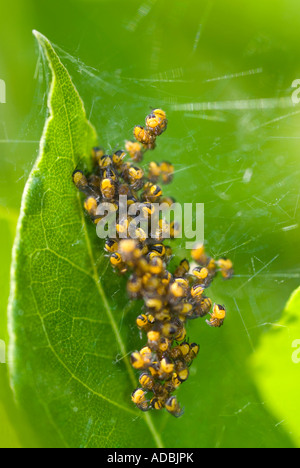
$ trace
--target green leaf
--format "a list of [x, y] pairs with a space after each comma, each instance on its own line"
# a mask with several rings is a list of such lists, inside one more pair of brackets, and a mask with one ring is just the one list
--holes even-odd
[[52, 81], [49, 97], [49, 115], [41, 142], [39, 156], [25, 189], [13, 258], [12, 286], [9, 311], [10, 349], [10, 371], [12, 384], [19, 402], [26, 410], [42, 444], [48, 446], [92, 447], [96, 446], [129, 447], [147, 446], [161, 446], [162, 443], [149, 414], [141, 414], [131, 403], [130, 394], [137, 383], [128, 359], [128, 329], [121, 324], [128, 309], [124, 300], [124, 281], [110, 271], [106, 272], [108, 262], [103, 253], [103, 246], [96, 235], [95, 228], [87, 222], [83, 213], [81, 197], [73, 185], [72, 174], [79, 162], [88, 164], [91, 147], [96, 143], [95, 130], [87, 120], [83, 104], [66, 70], [48, 40], [38, 32], [34, 33], [51, 69]]
[[260, 345], [252, 359], [253, 374], [264, 401], [279, 420], [284, 428], [288, 431], [298, 447], [300, 446], [300, 430], [299, 426], [300, 414], [300, 319], [299, 311], [300, 309], [300, 288], [298, 288], [291, 297], [285, 309], [282, 317], [280, 321], [272, 326], [271, 330], [262, 337]]

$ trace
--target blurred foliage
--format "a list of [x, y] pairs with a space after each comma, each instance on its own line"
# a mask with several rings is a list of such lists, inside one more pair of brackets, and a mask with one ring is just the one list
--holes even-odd
[[[0, 213], [0, 256], [2, 260], [2, 267], [0, 270], [0, 280], [2, 295], [2, 299], [0, 303], [0, 339], [3, 343], [7, 342], [6, 327], [6, 301], [8, 296], [9, 284], [9, 270], [11, 255], [12, 243], [14, 236], [15, 223], [16, 219], [6, 219], [10, 215], [1, 208]], [[8, 411], [7, 407], [8, 403], [7, 390], [8, 385], [7, 372], [6, 366], [3, 362], [0, 366], [0, 380], [1, 384], [0, 389], [0, 418], [1, 422], [0, 435], [0, 447], [3, 448], [19, 447], [20, 443], [13, 425], [10, 420], [7, 413]], [[5, 354], [5, 346], [3, 345]]]
[[[27, 418], [20, 409], [16, 407], [9, 383], [6, 364], [2, 363], [0, 366], [0, 418], [1, 422], [0, 429], [0, 448], [12, 448], [24, 445], [28, 447], [33, 446], [37, 446], [37, 442], [27, 422]], [[3, 344], [8, 342], [6, 329], [7, 319], [6, 311], [7, 307], [7, 300], [9, 292], [9, 284], [11, 253], [16, 227], [17, 218], [18, 214], [12, 209], [0, 207], [0, 256], [1, 260], [0, 277], [1, 292], [0, 313], [0, 339]], [[8, 350], [4, 346], [4, 353]]]
[[[14, 0], [1, 6], [0, 31], [0, 77], [7, 83], [7, 104], [0, 104], [0, 205], [10, 215], [18, 211], [25, 182], [36, 158], [39, 140], [45, 120], [47, 77], [43, 72], [43, 64], [35, 49], [31, 29], [38, 29], [59, 46], [58, 50], [84, 100], [89, 116], [97, 128], [102, 145], [109, 149], [123, 145], [124, 139], [130, 137], [133, 124], [142, 123], [146, 108], [157, 106], [167, 108], [170, 124], [155, 153], [154, 159], [171, 159], [178, 171], [175, 181], [167, 190], [182, 202], [205, 202], [206, 215], [205, 224], [208, 247], [213, 254], [229, 255], [235, 260], [237, 276], [231, 284], [214, 285], [212, 297], [229, 307], [229, 317], [221, 333], [212, 333], [200, 324], [191, 326], [190, 338], [201, 342], [202, 350], [190, 384], [180, 390], [180, 400], [187, 401], [185, 418], [198, 430], [200, 446], [289, 446], [293, 443], [277, 416], [271, 416], [266, 408], [267, 394], [262, 401], [253, 383], [248, 363], [249, 356], [256, 350], [260, 337], [268, 331], [270, 323], [276, 323], [290, 294], [299, 284], [299, 174], [298, 148], [300, 115], [297, 107], [275, 103], [274, 108], [262, 109], [257, 99], [291, 97], [291, 83], [300, 76], [299, 38], [300, 24], [300, 5], [297, 0], [255, 1], [250, 2], [195, 0], [161, 2], [146, 0], [115, 0], [95, 1], [72, 0], [46, 2], [35, 0]], [[1, 264], [1, 291], [6, 291], [1, 300], [1, 336], [7, 297], [11, 240], [3, 233], [4, 260]], [[229, 102], [227, 110], [198, 111], [179, 110], [182, 103]], [[179, 446], [181, 434], [177, 421], [171, 423], [157, 421], [162, 432]], [[235, 109], [233, 102], [247, 101], [252, 109]], [[202, 416], [193, 419], [195, 407]], [[134, 315], [128, 315], [128, 323], [134, 323]], [[214, 397], [217, 384], [220, 398]], [[178, 256], [183, 251], [178, 244]]]
[[300, 432], [299, 428], [300, 408], [299, 396], [300, 388], [300, 375], [299, 371], [300, 361], [300, 337], [299, 339], [300, 321], [299, 313], [300, 305], [300, 287], [293, 294], [288, 303], [282, 317], [278, 323], [274, 324], [268, 334], [264, 335], [256, 354], [252, 357], [253, 375], [261, 393], [270, 408], [283, 426], [291, 435], [298, 447], [300, 446]]

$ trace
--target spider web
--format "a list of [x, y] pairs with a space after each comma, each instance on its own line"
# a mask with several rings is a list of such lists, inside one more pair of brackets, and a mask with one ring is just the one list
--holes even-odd
[[[162, 107], [168, 112], [169, 130], [160, 138], [156, 152], [148, 156], [145, 164], [151, 160], [171, 160], [175, 167], [174, 183], [166, 188], [165, 193], [173, 196], [182, 203], [205, 203], [205, 235], [208, 251], [215, 257], [229, 256], [234, 261], [236, 274], [233, 282], [214, 284], [211, 295], [216, 301], [225, 304], [229, 311], [226, 335], [233, 339], [239, 335], [239, 351], [248, 356], [255, 351], [260, 335], [268, 330], [269, 325], [276, 323], [291, 292], [299, 285], [300, 273], [298, 246], [300, 202], [298, 150], [300, 111], [293, 103], [291, 84], [296, 77], [297, 69], [289, 68], [279, 71], [276, 80], [261, 58], [261, 43], [269, 52], [272, 48], [264, 36], [258, 36], [245, 47], [245, 63], [254, 65], [243, 69], [234, 61], [218, 61], [219, 56], [210, 49], [204, 39], [211, 17], [212, 1], [208, 5], [193, 31], [189, 46], [189, 53], [181, 57], [181, 64], [174, 67], [162, 67], [163, 42], [155, 0], [150, 0], [140, 4], [135, 13], [123, 25], [128, 38], [133, 42], [143, 26], [145, 36], [153, 38], [144, 67], [139, 67], [133, 62], [107, 71], [108, 56], [97, 67], [85, 65], [80, 58], [55, 45], [56, 50], [69, 71], [87, 109], [87, 115], [98, 131], [100, 144], [109, 152], [124, 147], [124, 139], [131, 139], [133, 125], [143, 124], [144, 115], [153, 107]], [[29, 151], [33, 154], [37, 151], [45, 115], [49, 77], [46, 65], [39, 56], [35, 73], [36, 89], [31, 111], [14, 138], [8, 136], [4, 121], [0, 130], [0, 146], [9, 145], [11, 154]], [[18, 200], [33, 161], [23, 163], [19, 171], [17, 157], [12, 162], [6, 155], [2, 162], [6, 166], [14, 165], [18, 188], [14, 199]], [[230, 407], [224, 418], [236, 418], [262, 402], [246, 400], [242, 407]], [[183, 240], [177, 242], [177, 258], [186, 255]], [[200, 47], [208, 48], [202, 53], [202, 61], [196, 60]], [[221, 444], [223, 435], [221, 430], [216, 446]], [[2, 205], [6, 207], [7, 201], [2, 195]], [[3, 180], [4, 185], [12, 182]]]

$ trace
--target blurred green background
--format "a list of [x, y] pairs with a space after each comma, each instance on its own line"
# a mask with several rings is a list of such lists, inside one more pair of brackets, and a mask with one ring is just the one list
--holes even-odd
[[[300, 107], [292, 104], [292, 82], [300, 77], [300, 6], [297, 0], [258, 1], [214, 0], [66, 0], [62, 1], [12, 0], [1, 4], [0, 27], [0, 78], [6, 82], [6, 104], [0, 104], [0, 286], [1, 290], [0, 317], [0, 340], [7, 342], [6, 319], [11, 251], [23, 188], [38, 153], [38, 144], [45, 120], [48, 76], [31, 32], [35, 28], [48, 37], [55, 45], [85, 103], [88, 115], [98, 131], [101, 145], [109, 150], [123, 146], [124, 139], [131, 138], [132, 126], [142, 123], [148, 109], [161, 106], [168, 112], [169, 130], [160, 140], [154, 158], [172, 160], [178, 173], [166, 192], [182, 202], [205, 202], [205, 235], [209, 251], [216, 256], [228, 255], [234, 260], [237, 276], [231, 283], [218, 282], [213, 287], [213, 298], [228, 307], [229, 315], [225, 328], [215, 333], [199, 324], [192, 324], [191, 337], [201, 342], [202, 351], [189, 386], [179, 391], [192, 427], [199, 432], [199, 446], [233, 447], [237, 446], [290, 447], [294, 442], [287, 425], [274, 417], [253, 383], [248, 359], [256, 350], [261, 334], [267, 333], [269, 325], [277, 321], [289, 296], [299, 284], [300, 273], [299, 260], [299, 139]], [[16, 408], [8, 385], [6, 364], [0, 364], [0, 447], [34, 446], [38, 444], [21, 410]], [[180, 445], [180, 424], [165, 425], [160, 418], [162, 435], [166, 430]], [[193, 422], [194, 405], [203, 405], [202, 418]]]

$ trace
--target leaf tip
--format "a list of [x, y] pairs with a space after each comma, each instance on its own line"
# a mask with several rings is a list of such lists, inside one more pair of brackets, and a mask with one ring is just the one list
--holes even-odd
[[34, 29], [33, 31], [32, 29], [32, 32], [39, 44], [41, 45], [46, 42], [47, 42], [47, 38], [42, 34], [38, 31]]
[[40, 34], [37, 30], [33, 29], [32, 32], [33, 35], [37, 38], [38, 38]]

